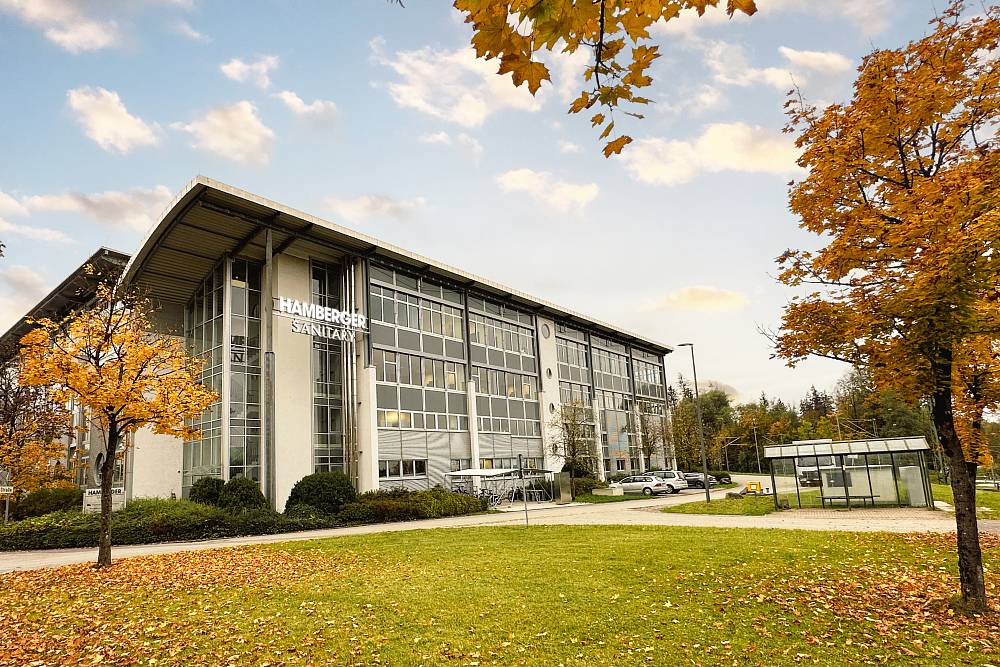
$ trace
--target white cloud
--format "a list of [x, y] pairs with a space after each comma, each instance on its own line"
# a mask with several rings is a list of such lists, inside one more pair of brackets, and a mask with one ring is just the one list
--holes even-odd
[[29, 225], [14, 224], [0, 218], [0, 234], [19, 236], [34, 241], [68, 243], [73, 242], [65, 233], [54, 229]]
[[426, 133], [417, 138], [421, 143], [434, 144], [451, 145], [452, 141], [451, 137], [445, 130], [433, 133]]
[[673, 94], [667, 99], [659, 103], [658, 107], [669, 113], [690, 116], [696, 116], [725, 108], [728, 104], [728, 99], [721, 89], [715, 86], [707, 84], [701, 84], [695, 89], [683, 89]]
[[99, 50], [118, 44], [124, 37], [115, 20], [102, 20], [88, 15], [89, 5], [75, 0], [0, 0], [0, 10], [19, 17], [23, 21], [40, 29], [48, 40], [73, 53]]
[[68, 106], [76, 113], [76, 120], [82, 125], [87, 136], [93, 140], [106, 151], [116, 151], [123, 154], [127, 153], [134, 147], [157, 144], [158, 138], [154, 128], [139, 118], [130, 114], [117, 93], [101, 88], [82, 87], [67, 91]]
[[24, 316], [48, 290], [47, 282], [43, 276], [30, 267], [19, 265], [12, 265], [0, 268], [0, 283], [6, 287], [7, 294], [0, 294], [0, 330], [6, 330]]
[[551, 56], [549, 64], [555, 89], [561, 101], [567, 103], [577, 98], [587, 84], [584, 80], [584, 71], [594, 58], [590, 47], [582, 46], [572, 53], [556, 52]]
[[127, 18], [138, 10], [158, 5], [187, 11], [194, 5], [191, 0], [0, 0], [0, 12], [15, 16], [25, 23], [39, 29], [49, 41], [72, 53], [89, 52], [122, 45], [131, 35], [128, 29], [123, 29], [116, 19], [120, 16]]
[[557, 179], [550, 172], [540, 172], [525, 168], [505, 172], [496, 178], [499, 187], [505, 192], [522, 192], [560, 212], [579, 211], [596, 198], [599, 192], [599, 187], [596, 183], [578, 184]]
[[271, 83], [269, 73], [279, 66], [278, 56], [268, 55], [259, 57], [255, 62], [245, 62], [239, 58], [235, 58], [226, 63], [220, 65], [220, 69], [227, 78], [239, 82], [248, 82], [262, 89], [268, 88]]
[[24, 292], [41, 295], [45, 293], [46, 289], [46, 281], [43, 276], [30, 267], [22, 265], [13, 265], [0, 268], [0, 281], [8, 286], [13, 288], [16, 292]]
[[742, 293], [716, 287], [699, 285], [680, 288], [650, 303], [646, 304], [643, 310], [648, 311], [671, 310], [729, 312], [742, 309], [749, 303], [749, 299]]
[[432, 133], [425, 133], [417, 138], [421, 143], [454, 146], [461, 150], [474, 160], [478, 161], [484, 152], [484, 148], [480, 142], [475, 138], [465, 133], [458, 133], [455, 137], [444, 131]]
[[581, 149], [580, 145], [570, 141], [566, 140], [560, 140], [558, 144], [558, 148], [561, 153], [566, 154], [570, 154], [579, 153]]
[[260, 119], [253, 104], [247, 101], [242, 101], [227, 105], [220, 106], [210, 109], [204, 117], [186, 124], [178, 123], [171, 126], [191, 134], [195, 140], [194, 147], [204, 150], [235, 161], [263, 165], [269, 162], [274, 133]]
[[758, 126], [751, 126], [744, 123], [720, 123], [708, 125], [699, 136], [691, 140], [668, 140], [661, 138], [648, 138], [636, 140], [620, 157], [626, 169], [637, 181], [672, 186], [688, 183], [701, 173], [713, 173], [728, 171], [790, 175], [797, 173], [799, 169], [795, 163], [799, 153], [792, 141], [782, 134], [774, 133]]
[[659, 21], [653, 28], [659, 33], [689, 38], [704, 29], [712, 29], [732, 23], [751, 24], [784, 13], [803, 13], [824, 18], [840, 18], [852, 22], [866, 36], [878, 35], [890, 26], [894, 0], [838, 0], [834, 2], [824, 2], [817, 0], [767, 0], [758, 3], [759, 13], [750, 18], [739, 11], [731, 18], [719, 7], [708, 7], [700, 18], [695, 10], [683, 10], [678, 17], [667, 22]]
[[422, 196], [409, 199], [398, 199], [384, 195], [372, 194], [347, 199], [337, 198], [329, 198], [325, 200], [325, 204], [336, 216], [355, 223], [362, 223], [372, 218], [391, 218], [397, 220], [404, 220], [409, 218], [419, 209], [425, 207], [426, 201]]
[[134, 188], [126, 192], [120, 191], [108, 191], [90, 194], [74, 192], [30, 196], [22, 199], [22, 204], [31, 212], [59, 212], [80, 213], [100, 223], [114, 227], [130, 228], [139, 231], [145, 231], [157, 220], [172, 198], [171, 192], [166, 186], [158, 185], [151, 188]]
[[396, 104], [401, 107], [414, 109], [430, 116], [466, 127], [478, 127], [491, 115], [507, 109], [536, 112], [541, 106], [541, 100], [532, 96], [524, 85], [515, 89], [509, 75], [497, 75], [498, 62], [477, 59], [472, 48], [460, 48], [453, 51], [437, 50], [427, 47], [417, 50], [387, 54], [384, 39], [376, 38], [370, 42], [373, 62], [390, 68], [398, 77], [396, 81], [383, 84]]
[[788, 89], [794, 84], [790, 70], [776, 67], [758, 68], [752, 67], [744, 48], [740, 45], [719, 40], [705, 40], [703, 44], [705, 63], [711, 72], [715, 81], [725, 85], [748, 86], [761, 83], [779, 89]]
[[190, 23], [185, 20], [181, 20], [174, 24], [173, 28], [174, 32], [191, 40], [197, 42], [206, 43], [211, 42], [211, 38], [195, 29]]
[[322, 123], [328, 123], [334, 119], [337, 111], [336, 105], [333, 101], [321, 100], [316, 100], [308, 104], [292, 91], [281, 91], [273, 95], [282, 101], [288, 109], [298, 116]]
[[818, 51], [798, 50], [783, 46], [777, 50], [789, 63], [793, 69], [802, 69], [814, 71], [826, 75], [835, 75], [849, 72], [853, 67], [851, 60], [839, 53], [826, 51]]
[[26, 215], [28, 212], [26, 207], [14, 197], [0, 190], [0, 215]]

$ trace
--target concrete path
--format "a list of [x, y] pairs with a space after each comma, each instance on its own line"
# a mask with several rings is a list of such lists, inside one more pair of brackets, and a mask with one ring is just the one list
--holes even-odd
[[[557, 507], [547, 506], [529, 510], [529, 523], [533, 525], [632, 525], [687, 526], [727, 528], [766, 528], [868, 532], [951, 532], [955, 529], [953, 515], [922, 509], [899, 509], [843, 511], [827, 510], [801, 510], [777, 513], [759, 517], [662, 513], [656, 510], [664, 507], [703, 499], [703, 490], [690, 490], [680, 494], [652, 499], [598, 504], [575, 504]], [[512, 511], [501, 513], [282, 534], [231, 538], [203, 541], [114, 547], [115, 559], [141, 555], [170, 553], [215, 548], [412, 530], [482, 526], [515, 526], [524, 524], [523, 512]], [[47, 568], [96, 560], [96, 548], [41, 551], [0, 553], [0, 572]], [[980, 531], [1000, 534], [1000, 520], [980, 521]], [[712, 491], [713, 498], [724, 498], [726, 490]]]

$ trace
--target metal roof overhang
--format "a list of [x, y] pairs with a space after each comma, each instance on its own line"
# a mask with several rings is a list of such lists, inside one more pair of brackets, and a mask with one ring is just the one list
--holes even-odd
[[[46, 318], [59, 318], [65, 316], [72, 310], [86, 304], [93, 298], [98, 284], [104, 277], [117, 274], [125, 267], [130, 255], [111, 249], [102, 247], [86, 260], [7, 331], [0, 338], [0, 357], [5, 359], [18, 349], [20, 339], [33, 327], [28, 320]], [[93, 268], [93, 273], [87, 270], [88, 265]]]
[[420, 274], [432, 276], [493, 296], [530, 311], [543, 314], [567, 323], [585, 326], [611, 338], [661, 354], [669, 354], [674, 348], [506, 287], [500, 284], [424, 257], [366, 235], [206, 177], [198, 176], [189, 183], [168, 208], [158, 224], [153, 227], [125, 270], [124, 280], [143, 286], [153, 298], [183, 304], [188, 301], [204, 278], [225, 254], [263, 261], [265, 230], [271, 229], [274, 254], [280, 254], [293, 246], [303, 253], [348, 255], [383, 258]]
[[813, 457], [818, 456], [876, 454], [894, 452], [923, 451], [931, 449], [924, 437], [904, 437], [899, 438], [841, 441], [793, 445], [771, 446], [765, 447], [764, 455], [767, 459]]

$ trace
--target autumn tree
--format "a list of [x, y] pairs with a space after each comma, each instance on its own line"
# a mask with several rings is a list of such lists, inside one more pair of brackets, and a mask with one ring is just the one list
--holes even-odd
[[6, 473], [6, 484], [14, 487], [15, 493], [19, 494], [66, 482], [68, 478], [66, 468], [58, 463], [66, 454], [61, 438], [70, 434], [71, 415], [47, 387], [26, 385], [19, 381], [21, 363], [17, 354], [7, 353], [0, 363], [0, 469]]
[[972, 19], [962, 20], [963, 4], [956, 1], [933, 23], [930, 34], [899, 49], [874, 51], [863, 59], [850, 102], [817, 109], [795, 99], [789, 103], [789, 130], [797, 134], [801, 165], [809, 173], [790, 189], [790, 206], [803, 228], [821, 236], [825, 245], [816, 251], [788, 250], [779, 259], [782, 281], [791, 286], [812, 286], [812, 291], [790, 302], [777, 339], [777, 352], [792, 364], [810, 354], [843, 360], [867, 369], [877, 387], [890, 388], [908, 401], [931, 400], [933, 423], [950, 468], [956, 513], [958, 558], [963, 603], [970, 610], [986, 609], [985, 583], [975, 510], [976, 440], [961, 436], [967, 379], [978, 362], [968, 358], [972, 345], [994, 346], [1000, 332], [1000, 153], [993, 133], [1000, 116], [1000, 71], [995, 51], [1000, 33], [1000, 8], [992, 7]]
[[640, 404], [637, 423], [641, 444], [641, 449], [645, 462], [646, 470], [652, 465], [652, 458], [658, 453], [662, 454], [665, 468], [670, 466], [672, 458], [668, 450], [665, 435], [668, 426], [665, 415], [646, 412]]
[[561, 405], [550, 421], [549, 427], [552, 435], [550, 446], [553, 454], [563, 459], [564, 468], [568, 468], [571, 476], [571, 495], [576, 498], [576, 479], [580, 473], [593, 474], [597, 455], [595, 439], [595, 429], [593, 419], [593, 412], [591, 408], [579, 402], [573, 402]]
[[[654, 82], [649, 71], [654, 60], [660, 57], [659, 48], [653, 41], [650, 31], [654, 24], [674, 20], [684, 11], [703, 15], [707, 8], [723, 5], [723, 0], [594, 0], [583, 2], [572, 0], [455, 0], [454, 5], [472, 26], [471, 43], [478, 58], [499, 61], [498, 74], [511, 73], [514, 86], [526, 85], [533, 96], [544, 82], [551, 80], [548, 66], [543, 62], [544, 52], [573, 54], [584, 48], [591, 57], [583, 75], [583, 90], [568, 108], [570, 113], [593, 111], [591, 125], [599, 130], [601, 140], [608, 139], [603, 151], [606, 157], [619, 152], [633, 139], [625, 134], [610, 138], [615, 129], [614, 112], [619, 109], [636, 119], [644, 117], [637, 110], [652, 101], [640, 93]], [[726, 0], [724, 6], [730, 16], [738, 12], [750, 15], [756, 12], [755, 0]]]
[[189, 355], [180, 339], [158, 332], [153, 323], [154, 309], [151, 302], [114, 280], [99, 284], [93, 303], [58, 320], [43, 319], [21, 340], [23, 360], [20, 381], [24, 386], [50, 387], [54, 400], [65, 403], [73, 400], [85, 409], [91, 422], [104, 435], [105, 453], [100, 465], [101, 510], [98, 567], [110, 566], [111, 560], [110, 518], [112, 505], [111, 491], [115, 462], [138, 429], [149, 428], [155, 433], [187, 438], [196, 437], [197, 433], [185, 421], [200, 414], [219, 397], [197, 381], [204, 361]]

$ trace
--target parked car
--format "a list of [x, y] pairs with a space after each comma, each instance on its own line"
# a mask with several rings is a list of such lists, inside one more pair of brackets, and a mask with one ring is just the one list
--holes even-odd
[[683, 472], [678, 470], [654, 470], [649, 473], [664, 480], [667, 484], [674, 489], [670, 493], [678, 492], [689, 487], [688, 483]]
[[[692, 472], [684, 473], [684, 475], [690, 488], [698, 488], [705, 489], [704, 478], [704, 473]], [[716, 486], [718, 483], [717, 479], [713, 476], [709, 475], [708, 480], [710, 486]]]
[[641, 493], [648, 496], [675, 493], [678, 489], [674, 486], [669, 484], [664, 480], [649, 474], [637, 475], [624, 478], [618, 482], [611, 484], [610, 486], [620, 486], [624, 493]]

